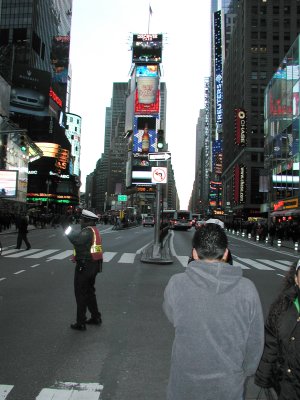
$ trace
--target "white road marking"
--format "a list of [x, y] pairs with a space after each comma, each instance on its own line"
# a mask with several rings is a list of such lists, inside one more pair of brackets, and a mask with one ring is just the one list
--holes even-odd
[[15, 248], [13, 249], [2, 251], [2, 256], [5, 256], [12, 253], [17, 253], [22, 251], [19, 249], [15, 249]]
[[141, 254], [145, 248], [146, 248], [152, 244], [153, 242], [152, 240], [151, 242], [147, 244], [141, 248], [136, 251], [136, 254]]
[[249, 267], [245, 266], [245, 265], [238, 262], [234, 260], [233, 261], [233, 266], [238, 266], [242, 268], [243, 269], [251, 269]]
[[29, 255], [30, 254], [35, 253], [42, 250], [43, 249], [29, 249], [31, 250], [18, 251], [17, 253], [9, 255], [6, 257], [14, 258], [18, 258]]
[[257, 262], [253, 259], [244, 258], [236, 257], [237, 259], [243, 263], [250, 265], [250, 267], [253, 267], [260, 270], [274, 270], [274, 269], [262, 264]]
[[99, 384], [95, 383], [82, 383], [84, 384], [68, 382], [64, 383], [60, 382], [56, 384], [57, 388], [53, 388], [43, 389], [36, 398], [36, 400], [99, 400], [103, 386]]
[[14, 387], [11, 385], [0, 385], [0, 400], [2, 400], [6, 399], [7, 396], [12, 389]]
[[15, 275], [25, 272], [25, 270], [20, 270], [14, 273]]
[[289, 269], [289, 267], [283, 265], [273, 261], [264, 259], [259, 259], [257, 260], [261, 262], [269, 265], [284, 271], [288, 271]]
[[176, 257], [179, 261], [183, 267], [187, 267], [188, 263], [188, 261], [189, 257], [187, 256], [180, 256], [176, 255]]
[[118, 262], [119, 263], [134, 263], [135, 258], [136, 254], [137, 253], [123, 253], [121, 257]]
[[53, 260], [61, 260], [70, 256], [73, 254], [73, 250], [66, 250], [62, 252], [57, 254], [50, 257], [49, 257], [48, 261]]
[[[0, 278], [0, 281], [6, 280], [8, 278], [2, 277], [4, 278]], [[1, 396], [0, 398], [1, 400]]]
[[292, 263], [291, 261], [281, 260], [275, 260], [275, 261], [280, 263], [286, 265], [290, 266]]
[[34, 268], [40, 265], [41, 264], [35, 264], [29, 267]]
[[118, 252], [104, 252], [103, 255], [103, 260], [104, 262], [108, 262], [112, 260], [113, 258], [117, 253]]
[[35, 254], [24, 257], [26, 258], [38, 258], [46, 256], [55, 252], [59, 251], [59, 249], [48, 249], [50, 250], [45, 250], [41, 252], [39, 252]]

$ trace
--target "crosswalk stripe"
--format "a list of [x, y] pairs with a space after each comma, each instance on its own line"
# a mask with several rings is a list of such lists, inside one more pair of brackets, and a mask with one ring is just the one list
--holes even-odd
[[55, 388], [44, 388], [39, 394], [36, 398], [36, 400], [99, 400], [103, 386], [99, 384], [95, 383], [84, 383], [84, 384], [68, 382], [58, 382]]
[[50, 250], [45, 250], [41, 252], [36, 253], [28, 256], [25, 256], [25, 258], [38, 258], [46, 256], [55, 252], [59, 251], [59, 249], [48, 249]]
[[28, 256], [27, 255], [35, 253], [42, 250], [43, 249], [29, 249], [31, 250], [18, 251], [18, 252], [13, 254], [7, 255], [7, 257], [12, 258], [20, 258], [24, 256]]
[[52, 256], [47, 259], [49, 260], [61, 260], [70, 256], [73, 254], [73, 250], [66, 250], [62, 252]]
[[291, 261], [281, 260], [275, 260], [275, 261], [280, 263], [286, 265], [290, 266], [292, 263]]
[[259, 259], [257, 260], [263, 263], [267, 264], [276, 268], [284, 271], [288, 271], [289, 269], [290, 268], [286, 266], [270, 260], [263, 259]]
[[119, 263], [134, 263], [135, 258], [136, 254], [137, 253], [123, 253], [121, 257], [118, 262]]
[[250, 266], [260, 270], [274, 270], [274, 269], [260, 263], [256, 262], [256, 261], [251, 259], [245, 258], [236, 257], [237, 259], [243, 263], [249, 264]]
[[108, 262], [112, 260], [113, 258], [117, 253], [118, 252], [104, 252], [103, 255], [103, 260], [104, 262]]
[[186, 267], [188, 264], [189, 256], [180, 256], [178, 255], [176, 256], [179, 261], [183, 267]]
[[11, 385], [0, 385], [0, 400], [2, 400], [6, 399], [7, 396], [12, 389], [14, 387]]
[[233, 266], [238, 266], [242, 268], [243, 269], [251, 269], [249, 267], [245, 266], [245, 265], [238, 262], [234, 260], [233, 261]]
[[10, 250], [6, 250], [2, 251], [2, 256], [4, 256], [14, 253], [20, 252], [20, 250], [18, 249], [8, 249]]

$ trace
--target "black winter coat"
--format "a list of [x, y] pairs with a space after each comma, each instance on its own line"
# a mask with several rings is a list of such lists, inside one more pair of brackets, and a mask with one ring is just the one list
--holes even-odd
[[298, 294], [293, 286], [284, 293], [285, 301], [285, 307], [277, 315], [278, 305], [271, 309], [265, 325], [265, 345], [263, 354], [255, 376], [255, 383], [259, 386], [266, 388], [273, 387], [279, 395], [278, 400], [300, 400], [300, 316], [293, 302]]

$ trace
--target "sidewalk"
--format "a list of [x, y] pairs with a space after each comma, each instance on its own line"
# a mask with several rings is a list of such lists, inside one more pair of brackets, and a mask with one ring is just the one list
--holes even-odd
[[264, 240], [258, 241], [255, 238], [251, 237], [250, 240], [245, 232], [244, 235], [240, 232], [230, 230], [226, 229], [226, 233], [230, 235], [231, 236], [235, 236], [246, 241], [259, 244], [266, 247], [277, 249], [283, 248], [284, 249], [293, 251], [296, 253], [300, 251], [300, 241], [298, 245], [298, 250], [299, 251], [295, 250], [295, 243], [291, 240], [281, 240], [281, 244], [279, 247], [278, 243], [278, 239], [274, 239], [273, 246], [271, 246], [269, 238], [268, 241]]

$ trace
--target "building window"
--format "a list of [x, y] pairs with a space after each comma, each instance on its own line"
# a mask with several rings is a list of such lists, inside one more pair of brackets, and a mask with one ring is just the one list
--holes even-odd
[[255, 15], [258, 14], [258, 7], [256, 6], [252, 6], [251, 9], [251, 14]]
[[33, 31], [32, 38], [32, 47], [35, 52], [40, 55], [41, 44], [41, 40], [38, 35], [34, 32]]
[[251, 61], [252, 66], [258, 66], [258, 58], [257, 57], [253, 57]]
[[279, 6], [273, 6], [273, 13], [274, 15], [277, 14], [275, 15], [279, 14]]
[[290, 41], [290, 32], [284, 32], [284, 40], [286, 40]]
[[286, 28], [290, 28], [290, 22], [291, 24], [290, 19], [284, 19], [283, 24], [285, 29]]
[[251, 105], [254, 106], [258, 106], [258, 98], [256, 97], [251, 97]]
[[266, 27], [267, 26], [266, 19], [265, 18], [261, 18], [260, 21], [261, 28], [262, 27]]
[[75, 127], [75, 132], [77, 132], [77, 127]]
[[266, 79], [267, 75], [267, 72], [265, 71], [261, 71], [260, 74], [260, 78], [262, 79]]
[[260, 34], [260, 38], [262, 39], [266, 39], [267, 37], [267, 32], [263, 31], [261, 31]]
[[284, 14], [290, 14], [290, 10], [291, 12], [290, 7], [289, 5], [285, 5], [284, 8]]
[[73, 117], [70, 117], [70, 122], [73, 122]]
[[258, 85], [256, 85], [252, 84], [251, 87], [251, 93], [256, 94], [258, 90]]
[[257, 162], [258, 160], [258, 154], [256, 153], [251, 153], [251, 161], [253, 162]]
[[273, 19], [273, 27], [279, 27], [279, 19], [275, 18], [277, 19]]
[[0, 29], [0, 46], [4, 46], [8, 45], [9, 41], [9, 29]]
[[274, 58], [273, 61], [273, 66], [277, 68], [276, 69], [278, 68], [279, 64], [279, 58]]
[[252, 28], [256, 28], [258, 25], [258, 20], [256, 19], [252, 19], [251, 22], [251, 26]]
[[274, 32], [273, 35], [273, 40], [274, 40], [278, 41], [279, 39], [279, 32]]
[[256, 80], [258, 78], [258, 74], [257, 71], [252, 71], [251, 74], [251, 78], [252, 80]]
[[262, 15], [266, 15], [267, 9], [267, 7], [265, 6], [261, 6], [260, 10], [260, 14]]
[[273, 45], [273, 53], [279, 53], [279, 45]]
[[265, 57], [261, 57], [260, 60], [260, 66], [266, 66], [267, 64], [267, 59]]
[[258, 32], [256, 31], [252, 31], [251, 34], [251, 39], [258, 39]]
[[265, 44], [262, 44], [260, 47], [260, 52], [262, 53], [266, 53], [267, 52], [267, 48]]
[[257, 45], [252, 45], [251, 48], [251, 53], [257, 53], [258, 52], [258, 48]]
[[14, 28], [13, 31], [13, 43], [18, 43], [23, 42], [27, 40], [27, 29], [25, 28]]
[[253, 125], [251, 130], [251, 134], [257, 134], [258, 130], [258, 126], [257, 125]]
[[41, 55], [41, 59], [44, 60], [45, 56], [45, 45], [46, 44], [42, 43]]

